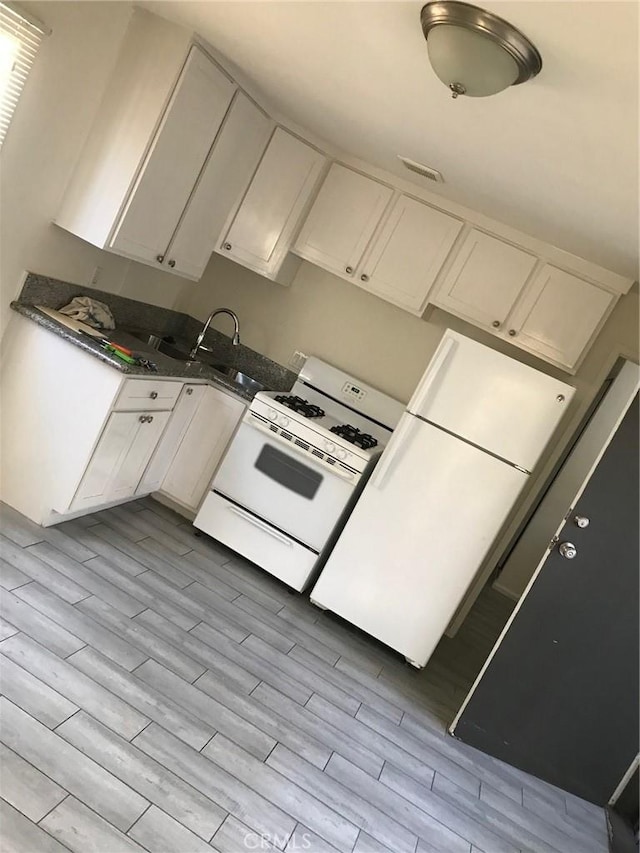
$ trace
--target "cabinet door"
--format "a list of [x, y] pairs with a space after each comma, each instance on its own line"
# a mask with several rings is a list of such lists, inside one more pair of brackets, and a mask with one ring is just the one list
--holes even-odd
[[393, 194], [392, 189], [370, 178], [338, 164], [333, 163], [296, 242], [294, 251], [302, 257], [332, 272], [349, 276], [353, 275]]
[[426, 307], [428, 294], [438, 273], [463, 225], [461, 221], [412, 198], [403, 195], [398, 198], [358, 271], [357, 281], [359, 285], [389, 301], [417, 315], [421, 315]]
[[479, 325], [497, 329], [501, 328], [523, 289], [536, 263], [536, 259], [533, 255], [482, 232], [473, 229], [467, 236], [448, 273], [433, 300], [434, 304]]
[[571, 370], [575, 368], [587, 346], [608, 315], [615, 302], [615, 296], [601, 288], [583, 279], [546, 263], [539, 271], [516, 307], [508, 323], [508, 338], [518, 345]]
[[151, 414], [131, 412], [113, 412], [109, 418], [96, 447], [70, 507], [72, 511], [92, 506], [96, 506], [133, 495], [170, 416], [170, 412], [155, 412]]
[[206, 387], [204, 395], [180, 442], [161, 488], [163, 493], [190, 509], [197, 510], [217, 466], [245, 409], [242, 403], [211, 387]]
[[281, 128], [277, 128], [274, 133], [238, 210], [219, 247], [221, 252], [242, 264], [269, 277], [275, 277], [289, 250], [298, 221], [318, 179], [325, 159], [322, 154]]
[[159, 490], [194, 415], [205, 394], [206, 386], [202, 385], [185, 385], [167, 426], [139, 485], [136, 494], [148, 494]]
[[151, 262], [163, 257], [193, 189], [233, 96], [235, 85], [196, 47], [192, 47], [182, 73], [163, 116], [161, 123], [128, 200], [109, 245], [115, 251], [135, 259]]
[[201, 277], [212, 253], [232, 206], [245, 192], [267, 143], [271, 124], [270, 119], [246, 96], [238, 90], [228, 112], [197, 185], [166, 254], [166, 262], [173, 265], [173, 272], [196, 280]]

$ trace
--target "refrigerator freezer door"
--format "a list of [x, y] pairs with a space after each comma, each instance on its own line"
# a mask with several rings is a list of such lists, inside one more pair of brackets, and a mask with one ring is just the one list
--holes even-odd
[[408, 405], [408, 411], [457, 435], [531, 472], [576, 391], [573, 387], [448, 329]]
[[329, 609], [401, 653], [414, 664], [422, 667], [431, 655], [527, 479], [526, 474], [439, 429], [405, 414], [383, 457], [390, 453], [390, 461], [379, 465], [356, 506], [312, 592], [310, 599], [321, 607]]

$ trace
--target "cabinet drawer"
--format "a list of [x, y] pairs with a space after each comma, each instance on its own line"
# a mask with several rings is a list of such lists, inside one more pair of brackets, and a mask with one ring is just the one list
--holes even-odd
[[136, 411], [172, 410], [183, 386], [180, 382], [165, 381], [154, 379], [130, 379], [124, 381], [113, 408], [117, 411], [129, 410]]

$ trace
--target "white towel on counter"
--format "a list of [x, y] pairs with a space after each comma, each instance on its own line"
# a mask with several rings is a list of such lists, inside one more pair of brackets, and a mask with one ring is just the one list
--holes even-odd
[[113, 316], [108, 306], [101, 302], [85, 296], [74, 297], [69, 304], [59, 309], [60, 313], [99, 329], [112, 330], [116, 328]]

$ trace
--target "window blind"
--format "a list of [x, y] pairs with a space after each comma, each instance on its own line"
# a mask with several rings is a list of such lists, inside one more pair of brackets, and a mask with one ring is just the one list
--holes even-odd
[[3, 143], [14, 111], [43, 37], [51, 31], [44, 25], [12, 3], [0, 2], [0, 146]]

